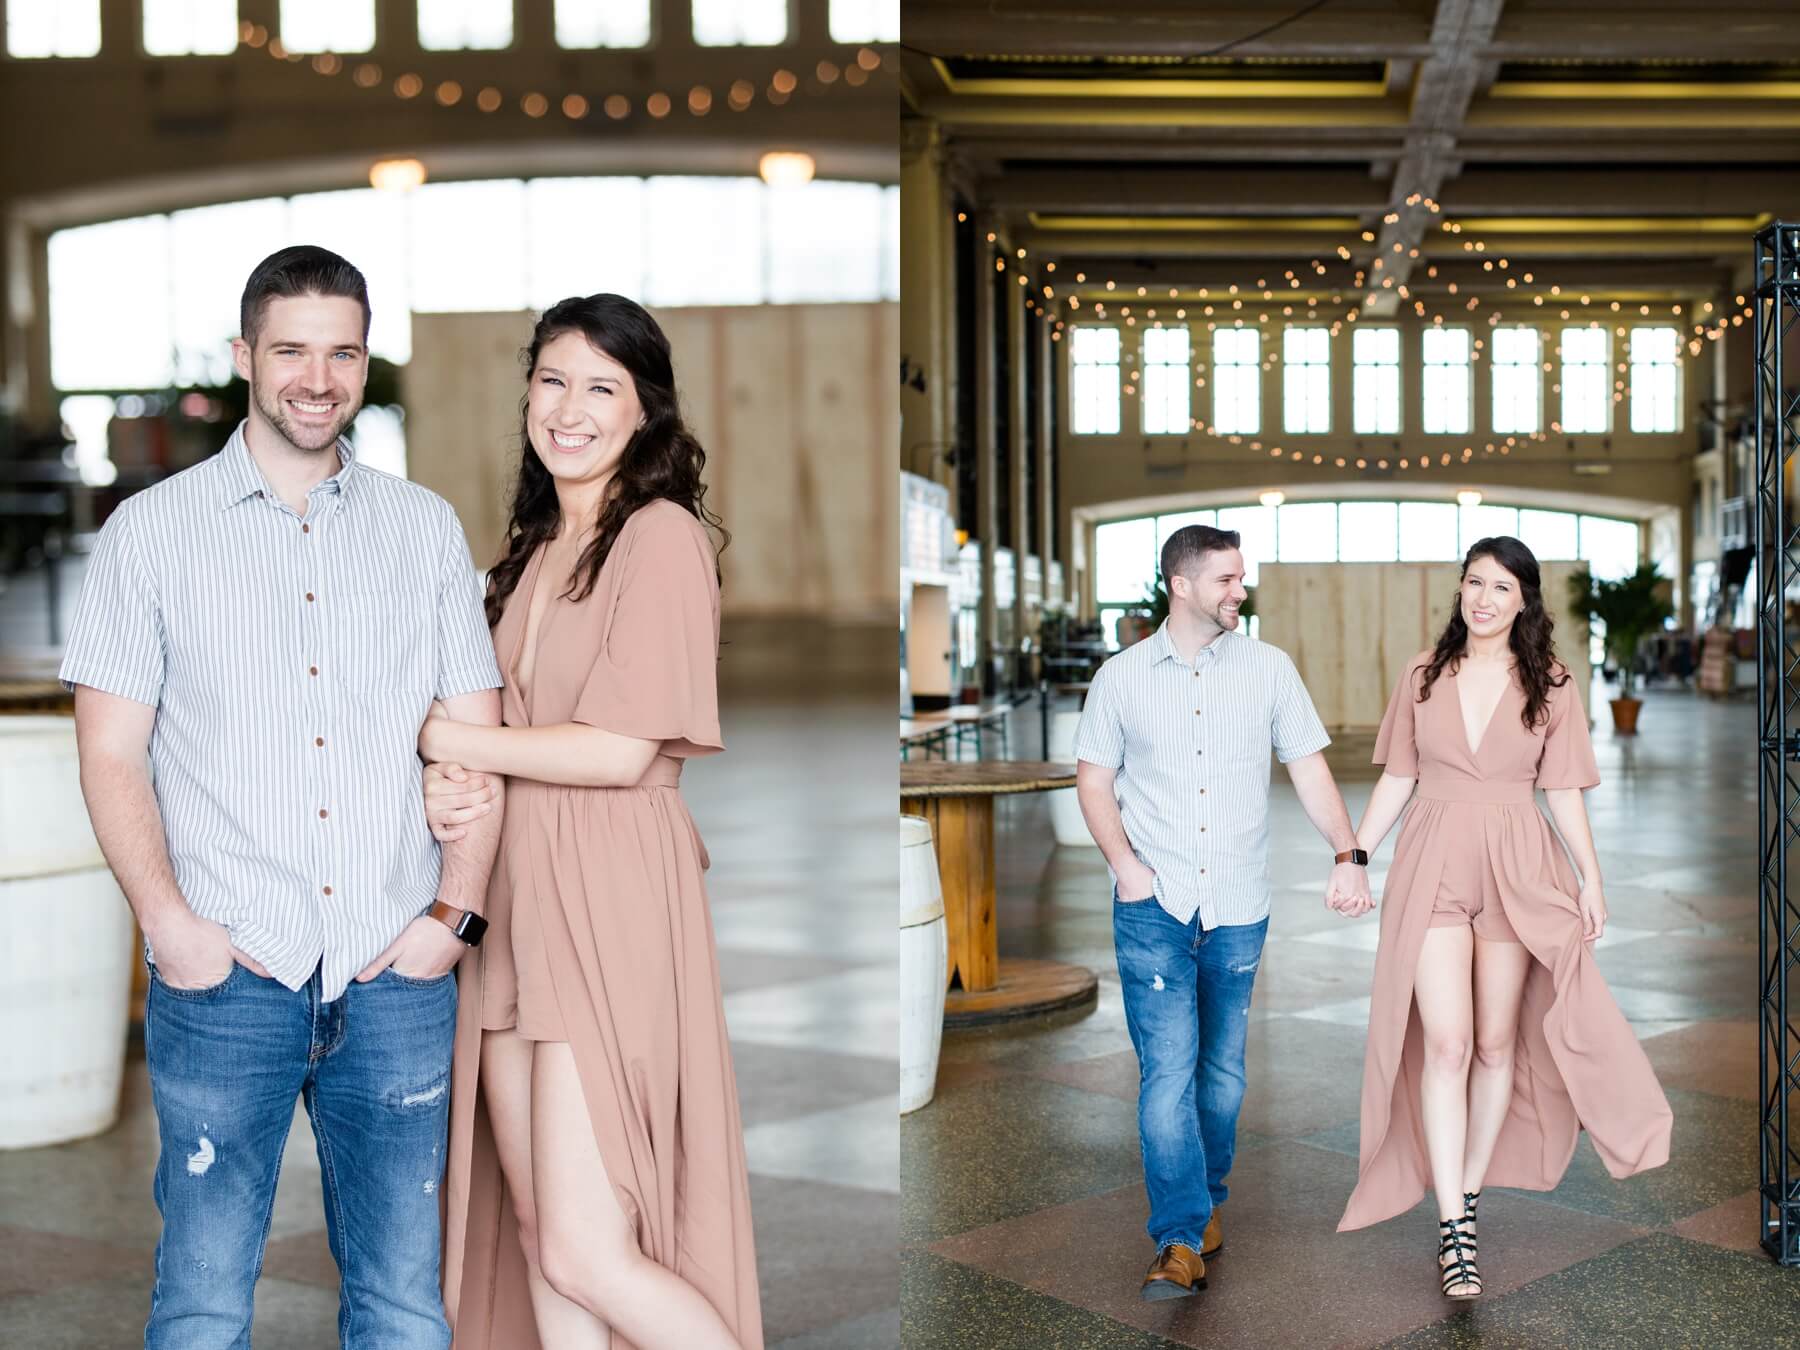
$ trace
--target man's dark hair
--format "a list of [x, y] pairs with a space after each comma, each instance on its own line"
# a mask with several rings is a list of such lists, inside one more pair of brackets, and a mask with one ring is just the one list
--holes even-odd
[[354, 299], [363, 310], [363, 342], [367, 343], [371, 314], [365, 278], [357, 268], [342, 257], [317, 245], [296, 245], [278, 251], [259, 263], [248, 278], [240, 303], [240, 336], [254, 349], [270, 299], [313, 295]]
[[1166, 587], [1175, 576], [1190, 576], [1208, 554], [1240, 547], [1240, 534], [1236, 531], [1226, 531], [1203, 525], [1190, 525], [1176, 530], [1164, 543], [1160, 557], [1161, 574]]

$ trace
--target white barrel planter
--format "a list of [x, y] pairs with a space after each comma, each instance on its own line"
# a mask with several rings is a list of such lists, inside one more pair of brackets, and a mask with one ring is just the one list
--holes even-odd
[[903, 1115], [926, 1105], [933, 1098], [941, 1045], [947, 978], [947, 937], [937, 861], [928, 822], [919, 816], [900, 816], [899, 918], [900, 954], [900, 1111]]
[[[1055, 842], [1061, 846], [1075, 846], [1096, 847], [1080, 810], [1075, 788], [1065, 788], [1048, 792], [1048, 796]], [[1053, 714], [1047, 759], [1058, 762], [1073, 762], [1075, 738], [1081, 715], [1079, 711], [1060, 711]]]
[[25, 1148], [81, 1138], [108, 1129], [118, 1118], [135, 947], [131, 915], [93, 836], [80, 788], [74, 722], [66, 716], [0, 717], [0, 930], [6, 934], [0, 945], [0, 1148]]

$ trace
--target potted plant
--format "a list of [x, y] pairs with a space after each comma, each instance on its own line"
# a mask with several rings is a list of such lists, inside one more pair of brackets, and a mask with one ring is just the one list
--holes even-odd
[[1635, 653], [1643, 635], [1660, 630], [1674, 613], [1663, 589], [1666, 581], [1653, 563], [1643, 563], [1628, 577], [1615, 581], [1595, 579], [1585, 567], [1569, 579], [1572, 611], [1601, 626], [1606, 655], [1618, 670], [1620, 696], [1610, 701], [1616, 734], [1635, 734], [1641, 701], [1633, 696]]

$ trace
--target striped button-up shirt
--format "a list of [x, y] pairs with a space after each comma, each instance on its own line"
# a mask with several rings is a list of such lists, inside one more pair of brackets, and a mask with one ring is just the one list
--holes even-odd
[[1271, 749], [1284, 764], [1323, 749], [1331, 742], [1289, 657], [1279, 649], [1230, 630], [1222, 633], [1188, 665], [1170, 640], [1165, 626], [1104, 663], [1092, 683], [1074, 744], [1077, 758], [1118, 772], [1114, 782], [1124, 828], [1135, 855], [1155, 872], [1155, 898], [1171, 916], [1185, 924], [1198, 914], [1203, 928], [1254, 923], [1268, 917], [1267, 823]]
[[357, 464], [348, 442], [339, 442], [340, 471], [310, 490], [304, 517], [281, 501], [251, 458], [241, 425], [218, 455], [127, 499], [109, 516], [92, 556], [61, 670], [62, 679], [156, 707], [149, 764], [179, 891], [195, 913], [228, 927], [235, 944], [290, 988], [300, 989], [322, 965], [323, 998], [331, 1000], [435, 898], [440, 856], [423, 814], [417, 736], [431, 702], [501, 685], [477, 580], [460, 523], [446, 501], [415, 484]]

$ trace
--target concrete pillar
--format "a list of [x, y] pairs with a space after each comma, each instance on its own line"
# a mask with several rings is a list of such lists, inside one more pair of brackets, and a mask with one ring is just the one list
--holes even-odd
[[[995, 550], [1001, 543], [998, 536], [998, 503], [1006, 485], [998, 483], [996, 427], [999, 394], [995, 364], [995, 315], [993, 250], [981, 246], [975, 273], [975, 339], [976, 415], [975, 438], [977, 502], [973, 533], [979, 542], [981, 559], [981, 603], [978, 619], [977, 645], [984, 689], [992, 687], [994, 679], [994, 642], [998, 627], [995, 587]], [[986, 214], [978, 219], [977, 241], [984, 244], [988, 233], [995, 231], [996, 222]]]
[[901, 352], [909, 381], [917, 370], [925, 383], [923, 392], [904, 382], [901, 389], [902, 468], [953, 488], [953, 470], [945, 454], [952, 441], [949, 419], [954, 337], [951, 310], [954, 282], [949, 245], [949, 205], [944, 185], [941, 134], [935, 122], [910, 118], [901, 124]]
[[1048, 316], [1038, 324], [1032, 353], [1038, 369], [1038, 394], [1032, 414], [1036, 421], [1038, 521], [1037, 544], [1042, 570], [1043, 601], [1063, 599], [1051, 589], [1051, 562], [1057, 555], [1056, 544], [1058, 524], [1054, 516], [1053, 467], [1055, 457], [1053, 395], [1054, 356], [1059, 344], [1051, 341], [1052, 317]]
[[1017, 666], [1018, 644], [1033, 634], [1028, 625], [1028, 600], [1027, 560], [1035, 545], [1028, 532], [1029, 507], [1026, 466], [1029, 444], [1027, 363], [1028, 357], [1027, 332], [1028, 317], [1025, 305], [1025, 288], [1016, 284], [1015, 274], [1009, 271], [1005, 288], [1007, 360], [1006, 381], [1010, 450], [1008, 462], [1012, 528], [1009, 543], [1015, 554], [1014, 591], [1014, 644], [1009, 663], [1009, 670]]

